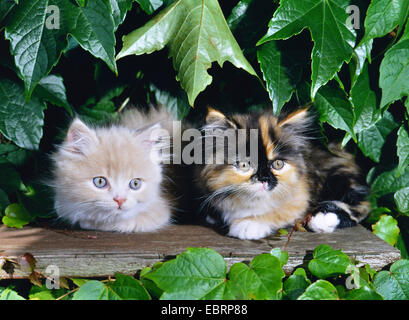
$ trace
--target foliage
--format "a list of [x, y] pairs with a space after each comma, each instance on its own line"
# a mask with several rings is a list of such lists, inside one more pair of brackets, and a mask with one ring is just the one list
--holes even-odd
[[[242, 0], [231, 2], [212, 0], [43, 0], [1, 0], [0, 5], [0, 41], [4, 49], [0, 53], [0, 214], [4, 225], [20, 228], [30, 222], [53, 216], [51, 192], [38, 181], [45, 180], [50, 164], [47, 156], [64, 135], [61, 131], [75, 113], [89, 121], [101, 123], [113, 119], [130, 103], [144, 107], [151, 103], [164, 103], [178, 118], [201, 119], [206, 105], [213, 105], [227, 111], [254, 111], [270, 104], [275, 114], [299, 105], [312, 104], [319, 115], [321, 127], [328, 138], [335, 138], [355, 153], [365, 172], [372, 191], [370, 198], [372, 211], [366, 222], [378, 236], [399, 248], [403, 257], [408, 258], [409, 230], [409, 137], [408, 128], [409, 106], [409, 28], [408, 23], [409, 1], [373, 0], [369, 2], [358, 0], [292, 0], [270, 1]], [[262, 296], [263, 289], [250, 287], [262, 282], [269, 285], [270, 294], [276, 279], [265, 282], [262, 270], [256, 266], [274, 264], [270, 257], [258, 260], [249, 266], [241, 265], [234, 267], [232, 275], [243, 274], [253, 281], [239, 294], [244, 297]], [[221, 270], [206, 297], [238, 294], [237, 290], [227, 282], [219, 283], [225, 277]], [[302, 294], [307, 299], [324, 292], [330, 297], [338, 297], [332, 287], [324, 279]], [[284, 287], [293, 288], [297, 284], [304, 286], [310, 281], [299, 271], [291, 276]], [[327, 276], [325, 259], [317, 258], [311, 266], [322, 278]], [[151, 273], [141, 280], [143, 284], [158, 289]], [[103, 295], [111, 295], [111, 288], [104, 284]], [[364, 296], [369, 292], [362, 290], [351, 295]], [[166, 291], [166, 295], [178, 294]]]
[[[115, 279], [101, 280], [71, 279], [72, 285], [66, 289], [49, 289], [41, 283], [31, 288], [28, 298], [38, 300], [70, 299], [75, 300], [137, 300], [158, 299], [165, 300], [184, 299], [229, 300], [233, 299], [246, 300], [361, 300], [396, 300], [409, 299], [409, 260], [400, 260], [391, 265], [390, 271], [376, 271], [351, 259], [340, 250], [335, 250], [328, 245], [320, 245], [313, 252], [314, 257], [305, 268], [299, 267], [286, 278], [282, 268], [287, 264], [288, 253], [277, 248], [273, 249], [271, 253], [265, 253], [257, 256], [249, 263], [240, 262], [232, 265], [229, 270], [223, 257], [213, 250], [206, 248], [189, 248], [174, 259], [143, 269], [136, 278], [128, 275], [116, 274]], [[11, 288], [0, 288], [0, 299], [24, 299], [19, 293]]]

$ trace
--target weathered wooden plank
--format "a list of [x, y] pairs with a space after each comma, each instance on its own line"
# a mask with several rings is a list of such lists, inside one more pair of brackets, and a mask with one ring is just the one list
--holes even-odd
[[[143, 267], [152, 265], [156, 262], [165, 260], [185, 251], [187, 247], [208, 247], [214, 249], [225, 257], [228, 265], [241, 261], [247, 261], [259, 254], [267, 252], [276, 247], [284, 249], [287, 242], [287, 236], [271, 236], [265, 239], [252, 241], [235, 239], [221, 235], [209, 228], [198, 226], [170, 226], [156, 233], [128, 234], [123, 234], [108, 232], [62, 230], [31, 227], [26, 227], [21, 230], [12, 229], [0, 226], [0, 255], [11, 258], [15, 258], [27, 252], [31, 253], [37, 260], [37, 271], [44, 272], [48, 265], [58, 266], [61, 276], [76, 277], [97, 277], [113, 275], [117, 272], [132, 274]], [[358, 226], [337, 231], [331, 234], [320, 234], [305, 232], [295, 232], [292, 237], [286, 249], [289, 253], [289, 260], [284, 269], [288, 273], [308, 259], [311, 252], [317, 245], [326, 243], [337, 249], [342, 248], [344, 252], [362, 262], [378, 270], [400, 258], [400, 252], [362, 227]], [[28, 276], [17, 269], [13, 277], [23, 277]], [[9, 276], [2, 272], [0, 276], [5, 278]]]

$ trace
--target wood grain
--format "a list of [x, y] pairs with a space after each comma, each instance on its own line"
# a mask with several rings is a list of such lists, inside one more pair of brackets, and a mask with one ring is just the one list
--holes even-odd
[[[44, 272], [48, 265], [58, 266], [61, 276], [74, 277], [105, 277], [119, 272], [127, 274], [134, 274], [145, 266], [150, 266], [157, 262], [172, 258], [184, 251], [189, 247], [206, 247], [214, 249], [224, 257], [228, 265], [241, 261], [248, 261], [258, 254], [269, 252], [273, 248], [277, 247], [284, 249], [287, 242], [287, 236], [273, 236], [260, 240], [241, 240], [223, 236], [208, 227], [187, 225], [170, 226], [156, 233], [124, 234], [109, 232], [104, 232], [77, 230], [65, 230], [31, 227], [25, 227], [21, 230], [0, 226], [0, 255], [15, 259], [26, 252], [32, 253], [37, 261], [37, 271]], [[284, 269], [286, 273], [290, 273], [295, 267], [307, 262], [311, 257], [312, 250], [318, 245], [326, 243], [337, 249], [342, 249], [345, 253], [378, 270], [400, 258], [400, 252], [361, 226], [351, 228], [343, 229], [330, 234], [319, 234], [307, 232], [294, 232], [288, 246], [289, 260]], [[24, 278], [27, 274], [16, 269], [13, 278]], [[0, 278], [10, 278], [5, 272], [0, 271]]]

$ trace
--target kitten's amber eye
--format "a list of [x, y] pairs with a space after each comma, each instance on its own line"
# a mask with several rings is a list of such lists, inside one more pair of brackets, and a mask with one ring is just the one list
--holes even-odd
[[104, 188], [107, 184], [107, 180], [103, 177], [95, 177], [94, 179], [93, 177], [93, 182], [96, 187], [99, 188]]
[[135, 178], [130, 181], [129, 186], [132, 190], [136, 190], [140, 188], [142, 183], [141, 179]]
[[237, 168], [243, 171], [248, 171], [250, 168], [250, 162], [246, 161], [240, 161], [242, 162], [237, 162], [236, 165]]
[[286, 163], [282, 160], [274, 160], [271, 165], [271, 168], [275, 170], [279, 170], [283, 168], [285, 164]]

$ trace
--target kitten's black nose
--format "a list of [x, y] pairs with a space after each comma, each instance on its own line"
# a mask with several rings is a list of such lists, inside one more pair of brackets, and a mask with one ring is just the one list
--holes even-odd
[[261, 176], [263, 177], [258, 177], [258, 181], [264, 183], [266, 183], [267, 187], [265, 188], [269, 191], [272, 190], [276, 185], [277, 184], [277, 180], [273, 177], [265, 176]]

